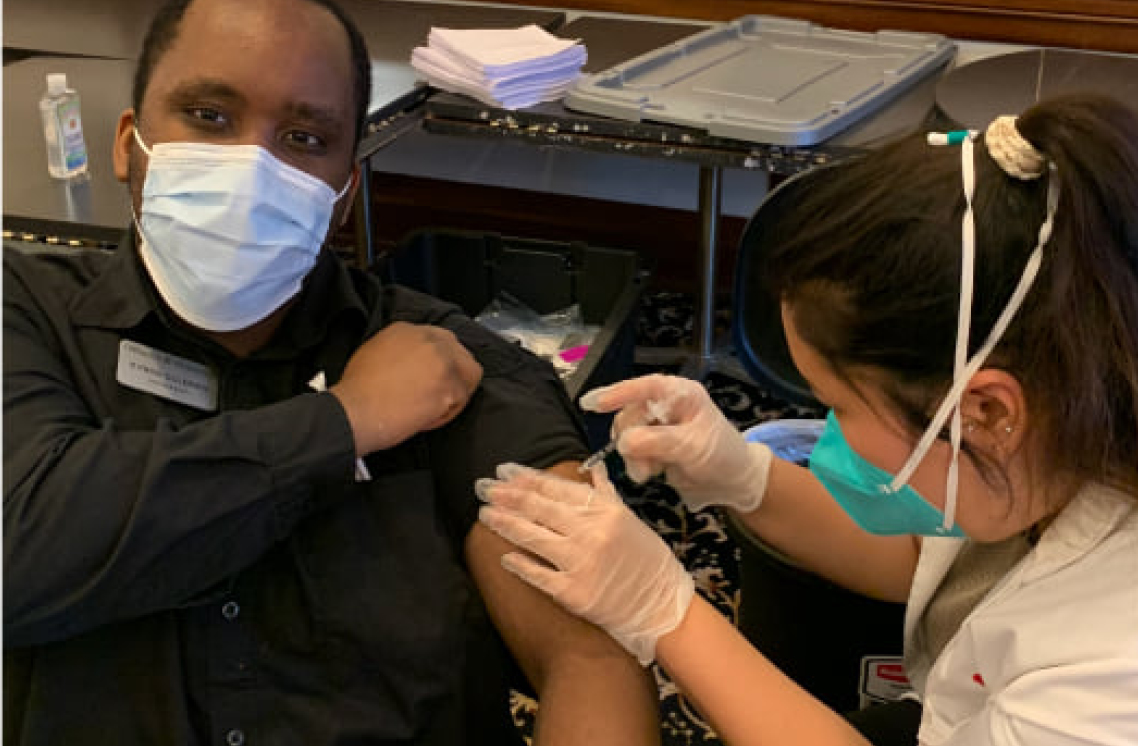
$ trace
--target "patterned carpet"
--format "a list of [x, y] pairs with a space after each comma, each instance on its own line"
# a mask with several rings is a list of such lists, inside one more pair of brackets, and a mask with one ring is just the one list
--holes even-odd
[[[623, 486], [622, 491], [627, 501], [644, 521], [665, 538], [695, 579], [697, 590], [737, 625], [740, 601], [739, 582], [739, 549], [729, 535], [719, 514], [714, 509], [693, 513], [687, 511], [674, 491], [665, 485], [651, 483], [642, 487]], [[765, 421], [789, 417], [818, 417], [819, 413], [794, 406], [771, 395], [752, 384], [712, 372], [704, 381], [712, 397], [730, 420], [742, 430]], [[690, 297], [672, 293], [659, 293], [645, 297], [638, 332], [638, 345], [658, 347], [690, 343], [693, 305]], [[713, 731], [660, 668], [653, 664], [661, 701], [661, 740], [664, 746], [714, 746], [721, 743]], [[515, 719], [528, 739], [537, 705], [532, 699], [516, 693], [513, 700]], [[726, 309], [718, 313], [720, 325], [726, 320]], [[637, 369], [637, 374], [650, 373], [653, 369]]]

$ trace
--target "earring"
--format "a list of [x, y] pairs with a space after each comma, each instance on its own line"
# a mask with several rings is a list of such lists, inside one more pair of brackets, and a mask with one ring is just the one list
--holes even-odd
[[1004, 430], [1006, 434], [1010, 434], [1014, 432], [1014, 428], [1012, 425], [1008, 425], [1004, 427]]
[[965, 424], [966, 433], [970, 434], [974, 433], [977, 427], [975, 422], [969, 422]]

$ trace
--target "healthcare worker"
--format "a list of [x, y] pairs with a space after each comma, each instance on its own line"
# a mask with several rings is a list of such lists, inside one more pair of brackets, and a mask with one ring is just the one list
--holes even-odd
[[[582, 404], [598, 411], [619, 411], [613, 426], [619, 448], [634, 478], [662, 473], [693, 511], [712, 504], [730, 508], [758, 536], [814, 572], [875, 598], [906, 602], [905, 665], [922, 705], [917, 743], [927, 746], [1136, 745], [1138, 734], [1138, 114], [1112, 99], [1081, 94], [1039, 103], [1018, 118], [1000, 117], [984, 132], [912, 137], [834, 168], [785, 217], [779, 234], [793, 237], [771, 255], [766, 279], [781, 301], [784, 332], [795, 364], [830, 413], [807, 470], [774, 458], [764, 445], [745, 443], [695, 381], [652, 375], [592, 392]], [[525, 551], [504, 555], [503, 565], [571, 610], [601, 626], [644, 664], [658, 660], [729, 744], [865, 744], [865, 736], [781, 674], [693, 589], [693, 581], [662, 541], [627, 509], [600, 468], [591, 489], [504, 464], [496, 480], [481, 481], [482, 521]]]

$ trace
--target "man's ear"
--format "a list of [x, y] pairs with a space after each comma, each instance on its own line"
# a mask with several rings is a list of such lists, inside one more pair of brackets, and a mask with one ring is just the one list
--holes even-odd
[[343, 199], [346, 206], [342, 211], [337, 229], [343, 228], [352, 212], [351, 206], [354, 206], [357, 193], [360, 186], [360, 180], [362, 177], [362, 171], [359, 163], [355, 163], [352, 169], [350, 179], [350, 185]]
[[115, 179], [126, 184], [129, 180], [131, 152], [134, 146], [135, 113], [133, 109], [127, 109], [120, 114], [116, 131], [113, 149], [113, 162]]

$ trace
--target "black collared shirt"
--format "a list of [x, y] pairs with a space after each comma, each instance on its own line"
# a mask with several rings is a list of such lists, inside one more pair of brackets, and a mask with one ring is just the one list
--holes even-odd
[[[271, 344], [242, 360], [170, 323], [128, 237], [118, 251], [4, 251], [4, 731], [7, 744], [192, 744], [503, 743], [515, 739], [506, 708], [507, 657], [462, 563], [462, 543], [478, 513], [471, 483], [507, 459], [541, 467], [585, 455], [581, 431], [561, 384], [549, 366], [492, 335], [445, 303], [388, 286], [324, 253]], [[463, 413], [448, 426], [367, 458], [373, 481], [355, 482], [353, 442], [345, 414], [335, 398], [309, 389], [317, 372], [335, 383], [356, 347], [394, 320], [439, 325], [453, 330], [484, 367], [484, 382]], [[122, 384], [117, 371], [123, 339], [205, 366], [218, 383], [218, 411], [205, 411]]]

